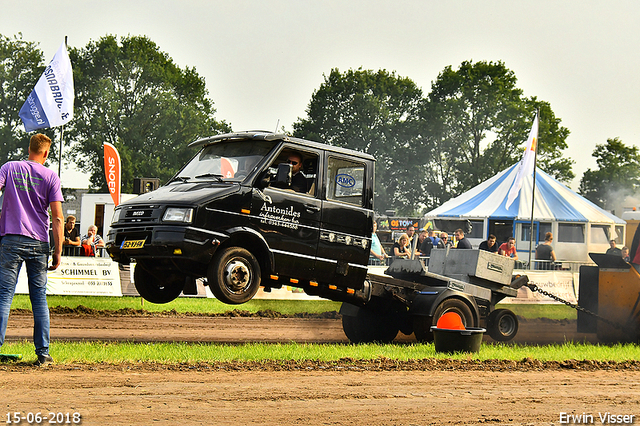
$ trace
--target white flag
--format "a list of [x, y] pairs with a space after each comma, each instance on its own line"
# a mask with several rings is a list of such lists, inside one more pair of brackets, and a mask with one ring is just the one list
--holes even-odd
[[21, 109], [19, 115], [23, 122], [25, 131], [29, 132], [37, 129], [54, 127], [62, 125], [68, 122], [73, 118], [74, 88], [72, 69], [65, 42], [63, 42], [52, 60], [45, 70]]
[[522, 158], [519, 164], [517, 174], [513, 184], [509, 191], [505, 207], [507, 210], [517, 197], [522, 186], [524, 178], [532, 174], [534, 168], [536, 148], [538, 136], [538, 114], [536, 114], [530, 133], [525, 146], [525, 150]]

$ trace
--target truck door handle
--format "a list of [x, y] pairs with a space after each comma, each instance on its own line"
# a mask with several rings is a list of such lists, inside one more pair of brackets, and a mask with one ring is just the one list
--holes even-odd
[[320, 207], [319, 206], [311, 205], [305, 205], [306, 210], [310, 213], [316, 213], [320, 211]]

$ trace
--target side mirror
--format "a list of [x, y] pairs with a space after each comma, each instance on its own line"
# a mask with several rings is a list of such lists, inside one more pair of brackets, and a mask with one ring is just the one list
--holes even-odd
[[262, 190], [271, 185], [272, 186], [280, 188], [290, 188], [292, 177], [292, 165], [287, 163], [282, 163], [278, 165], [275, 177], [274, 178], [272, 168], [263, 171], [259, 176], [255, 184], [258, 189]]
[[292, 179], [292, 165], [287, 163], [279, 163], [278, 166], [277, 172], [275, 180], [275, 184], [279, 187], [283, 187], [287, 188], [290, 187]]

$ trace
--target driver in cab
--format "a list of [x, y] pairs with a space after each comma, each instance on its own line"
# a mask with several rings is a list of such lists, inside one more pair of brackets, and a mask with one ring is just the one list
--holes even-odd
[[308, 183], [306, 178], [301, 171], [302, 167], [302, 155], [296, 152], [293, 152], [288, 155], [288, 158], [286, 162], [292, 166], [292, 172], [291, 185], [288, 187], [281, 186], [276, 184], [275, 187], [286, 189], [291, 189], [296, 192], [303, 193], [307, 193], [308, 189]]

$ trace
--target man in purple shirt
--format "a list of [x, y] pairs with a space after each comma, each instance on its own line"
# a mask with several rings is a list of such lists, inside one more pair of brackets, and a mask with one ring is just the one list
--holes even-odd
[[[18, 274], [24, 261], [26, 265], [30, 297], [34, 319], [34, 342], [37, 358], [36, 365], [42, 365], [53, 362], [49, 352], [49, 311], [46, 298], [47, 269], [54, 270], [59, 266], [62, 249], [63, 231], [62, 197], [60, 179], [55, 173], [44, 166], [50, 150], [51, 140], [46, 135], [38, 134], [31, 136], [27, 161], [14, 161], [6, 163], [0, 168], [0, 188], [4, 191], [4, 195], [0, 217], [0, 263], [0, 347], [4, 342], [10, 309], [17, 283]], [[51, 266], [47, 268], [49, 249], [49, 208], [51, 209], [54, 246]]]

